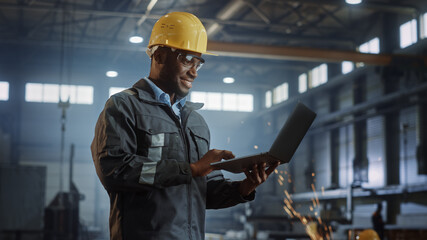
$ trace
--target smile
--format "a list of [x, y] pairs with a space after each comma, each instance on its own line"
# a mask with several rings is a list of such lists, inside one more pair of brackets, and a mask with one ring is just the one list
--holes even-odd
[[186, 87], [190, 89], [192, 87], [192, 83], [193, 81], [192, 80], [182, 79], [181, 80], [181, 81]]

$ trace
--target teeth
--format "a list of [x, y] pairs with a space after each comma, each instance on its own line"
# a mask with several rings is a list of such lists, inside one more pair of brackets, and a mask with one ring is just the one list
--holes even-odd
[[186, 85], [186, 87], [191, 88], [192, 86], [192, 82], [185, 80], [183, 80], [184, 85]]

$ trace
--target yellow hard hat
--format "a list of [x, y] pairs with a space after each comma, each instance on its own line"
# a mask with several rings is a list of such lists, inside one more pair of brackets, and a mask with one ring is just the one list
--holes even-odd
[[156, 45], [161, 45], [184, 50], [205, 54], [216, 55], [211, 53], [206, 52], [207, 46], [207, 33], [201, 21], [193, 14], [185, 12], [172, 12], [161, 17], [155, 24], [152, 31], [149, 42], [147, 47], [150, 48]]
[[379, 236], [378, 235], [375, 230], [370, 229], [366, 229], [359, 233], [357, 238], [355, 239], [362, 240], [380, 240]]

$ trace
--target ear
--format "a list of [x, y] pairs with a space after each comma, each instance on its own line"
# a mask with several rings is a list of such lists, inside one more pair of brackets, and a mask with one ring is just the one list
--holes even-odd
[[157, 64], [164, 64], [166, 62], [167, 54], [167, 53], [164, 48], [160, 48], [158, 49], [154, 52], [153, 56], [154, 62], [155, 60]]

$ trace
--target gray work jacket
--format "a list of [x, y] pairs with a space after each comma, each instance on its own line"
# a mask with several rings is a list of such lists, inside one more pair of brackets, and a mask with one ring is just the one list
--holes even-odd
[[127, 239], [131, 240], [148, 239], [189, 239], [204, 240], [205, 208], [215, 209], [228, 207], [253, 199], [254, 193], [244, 199], [240, 195], [238, 189], [240, 183], [226, 181], [220, 171], [214, 171], [206, 177], [192, 177], [191, 173], [190, 164], [199, 160], [209, 149], [210, 134], [206, 123], [200, 114], [195, 111], [201, 108], [202, 104], [187, 101], [181, 112], [182, 123], [167, 104], [161, 103], [156, 101], [152, 90], [145, 80], [141, 79], [132, 88], [114, 95], [107, 101], [104, 109], [100, 115], [96, 126], [94, 139], [91, 146], [92, 155], [97, 173], [110, 198], [110, 239]]

